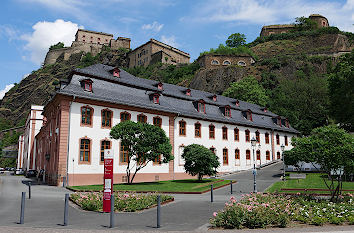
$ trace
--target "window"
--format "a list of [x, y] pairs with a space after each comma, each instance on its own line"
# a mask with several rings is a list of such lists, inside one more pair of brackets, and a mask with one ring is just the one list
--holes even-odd
[[240, 150], [239, 149], [235, 149], [235, 159], [238, 160], [240, 159]]
[[247, 129], [245, 132], [245, 140], [246, 142], [250, 142], [250, 131]]
[[163, 85], [160, 81], [160, 83], [158, 83], [158, 88], [159, 90], [163, 90]]
[[225, 113], [224, 113], [226, 117], [231, 117], [231, 111], [230, 107], [226, 106], [225, 109]]
[[120, 147], [120, 163], [127, 163], [128, 161], [128, 151], [126, 147], [125, 146], [121, 144]]
[[227, 140], [228, 138], [228, 130], [226, 126], [222, 127], [222, 138], [223, 140]]
[[101, 147], [100, 151], [101, 151], [100, 161], [103, 162], [104, 160], [104, 150], [106, 149], [110, 149], [111, 147], [111, 142], [107, 140], [102, 140], [101, 143]]
[[270, 160], [270, 151], [267, 150], [266, 153], [266, 160]]
[[261, 154], [260, 150], [257, 150], [256, 153], [257, 160], [260, 160], [261, 158]]
[[84, 126], [92, 126], [92, 122], [93, 108], [92, 108], [88, 106], [83, 106], [85, 107], [81, 107], [81, 125]]
[[112, 115], [113, 115], [111, 110], [105, 109], [101, 111], [101, 120], [102, 118], [101, 126], [104, 128], [111, 128], [112, 122]]
[[235, 104], [238, 108], [240, 105], [239, 100], [236, 100]]
[[265, 143], [268, 144], [269, 144], [269, 133], [265, 133]]
[[237, 65], [238, 64], [240, 66], [246, 66], [246, 63], [243, 61], [238, 61]]
[[212, 60], [211, 63], [213, 65], [219, 65], [219, 61], [215, 60]]
[[210, 126], [209, 124], [209, 138], [211, 139], [215, 139], [215, 126], [211, 124]]
[[256, 131], [255, 136], [256, 134], [256, 140], [259, 144], [260, 142], [260, 135], [259, 131]]
[[93, 84], [92, 80], [88, 79], [84, 79], [86, 80], [81, 80], [80, 82], [81, 86], [85, 91], [92, 92], [92, 82]]
[[154, 94], [153, 97], [153, 103], [158, 104], [159, 104], [159, 95], [158, 94]]
[[185, 147], [183, 144], [179, 146], [179, 152], [178, 153], [179, 157], [178, 155], [179, 161], [179, 165], [181, 166], [185, 164], [185, 161], [182, 157], [184, 151], [184, 147]]
[[246, 117], [247, 115], [246, 119], [252, 121], [252, 114], [251, 110], [248, 110], [246, 113]]
[[131, 119], [131, 114], [127, 112], [124, 112], [120, 113], [120, 118], [121, 122], [127, 121]]
[[228, 165], [228, 150], [229, 149], [225, 148], [223, 150], [223, 165]]
[[114, 68], [113, 72], [113, 76], [119, 78], [120, 78], [120, 69], [118, 68]]
[[147, 121], [147, 116], [146, 116], [143, 114], [139, 114], [137, 117], [137, 121], [142, 123], [146, 123]]
[[235, 141], [239, 141], [239, 130], [240, 129], [236, 128], [234, 130], [234, 139]]
[[80, 162], [90, 162], [90, 155], [91, 147], [91, 143], [90, 139], [80, 139]]
[[161, 155], [159, 155], [154, 159], [153, 164], [153, 165], [157, 165], [161, 164]]
[[213, 147], [211, 147], [210, 150], [212, 153], [216, 154], [216, 149]]
[[280, 153], [281, 152], [277, 152], [277, 159], [280, 159], [281, 158]]
[[285, 144], [287, 147], [288, 145], [288, 140], [287, 136], [284, 136]]
[[139, 153], [137, 156], [137, 163], [139, 164], [143, 164], [147, 161], [146, 160], [143, 156], [145, 154]]
[[224, 62], [223, 60], [223, 65], [231, 65], [231, 62], [227, 60], [225, 60]]
[[205, 102], [201, 100], [198, 102], [198, 112], [202, 112], [205, 113]]
[[198, 121], [196, 124], [195, 122], [195, 137], [200, 138], [201, 138], [201, 125]]
[[186, 122], [182, 120], [180, 121], [179, 122], [179, 135], [182, 136], [186, 136]]
[[276, 137], [276, 141], [277, 145], [280, 145], [280, 137], [277, 133]]
[[246, 150], [246, 160], [250, 160], [251, 158], [250, 154], [250, 150]]
[[159, 117], [154, 117], [153, 120], [153, 125], [157, 126], [161, 128], [162, 123], [162, 119]]

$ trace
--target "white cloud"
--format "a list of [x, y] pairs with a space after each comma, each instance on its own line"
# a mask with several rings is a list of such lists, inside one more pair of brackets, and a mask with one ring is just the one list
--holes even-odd
[[15, 86], [14, 84], [8, 84], [10, 85], [6, 85], [6, 87], [4, 89], [0, 90], [0, 99], [2, 99], [5, 95], [11, 88]]
[[70, 46], [73, 40], [74, 40], [75, 34], [79, 27], [78, 25], [69, 21], [65, 21], [61, 19], [58, 19], [54, 22], [47, 22], [45, 21], [41, 22], [37, 22], [32, 28], [34, 30], [32, 34], [26, 34], [21, 36], [21, 39], [28, 41], [24, 48], [30, 52], [30, 60], [36, 64], [41, 64], [43, 61], [48, 50], [50, 46], [59, 42], [63, 42], [66, 46]]
[[179, 46], [179, 45], [176, 41], [176, 37], [174, 35], [168, 36], [170, 37], [162, 35], [161, 38], [161, 42], [162, 42], [176, 48], [180, 47]]
[[339, 27], [339, 29], [354, 32], [353, 22], [354, 24], [354, 0], [348, 0], [344, 3], [333, 1], [319, 0], [321, 1], [295, 0], [291, 1], [275, 0], [266, 1], [262, 0], [240, 0], [236, 1], [230, 0], [221, 0], [217, 1], [213, 0], [207, 0], [209, 1], [204, 1], [193, 9], [189, 16], [182, 17], [180, 21], [191, 22], [205, 22], [209, 23], [218, 22], [239, 22], [251, 24], [261, 24], [261, 25], [277, 23], [289, 23], [294, 22], [295, 17], [308, 16], [313, 13], [321, 14], [328, 18], [330, 25]]
[[164, 24], [160, 24], [156, 21], [155, 21], [151, 24], [144, 24], [142, 27], [143, 30], [151, 30], [157, 32], [158, 32], [163, 28]]
[[9, 40], [10, 41], [15, 40], [19, 38], [19, 31], [12, 26], [10, 25], [0, 25], [0, 37], [2, 37], [3, 36], [8, 38]]

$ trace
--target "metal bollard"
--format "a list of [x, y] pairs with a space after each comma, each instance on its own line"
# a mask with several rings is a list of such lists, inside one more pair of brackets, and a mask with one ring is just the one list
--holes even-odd
[[160, 224], [161, 210], [161, 197], [159, 194], [157, 197], [157, 228], [160, 228]]
[[66, 187], [66, 177], [63, 177], [63, 182], [62, 187]]
[[31, 199], [31, 181], [28, 182], [29, 192], [29, 199]]
[[211, 184], [211, 192], [210, 190], [211, 198], [211, 202], [213, 202], [213, 184]]
[[65, 194], [65, 199], [64, 214], [64, 221], [63, 225], [66, 226], [67, 226], [68, 222], [68, 210], [69, 198], [69, 194]]
[[24, 224], [24, 216], [25, 202], [26, 192], [22, 192], [21, 205], [20, 221], [20, 224]]
[[230, 193], [233, 194], [233, 184], [231, 179], [230, 184]]
[[113, 228], [114, 226], [114, 194], [111, 194], [111, 205], [110, 220], [110, 228]]

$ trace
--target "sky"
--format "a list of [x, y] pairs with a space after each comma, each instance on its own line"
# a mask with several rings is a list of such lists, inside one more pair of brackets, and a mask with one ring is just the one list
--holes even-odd
[[119, 36], [131, 38], [131, 48], [133, 49], [153, 38], [168, 44], [188, 53], [191, 55], [191, 62], [199, 56], [200, 52], [217, 47], [220, 43], [224, 43], [228, 36], [236, 32], [245, 34], [249, 43], [258, 37], [263, 25], [293, 23], [296, 17], [307, 16], [315, 12], [328, 18], [330, 26], [337, 26], [340, 30], [354, 32], [354, 0], [192, 0], [50, 0], [2, 0], [0, 12], [0, 100], [14, 84], [19, 82], [34, 70], [40, 68], [49, 46], [63, 41], [66, 46], [70, 46], [76, 32], [78, 28], [109, 33], [113, 34], [115, 39]]

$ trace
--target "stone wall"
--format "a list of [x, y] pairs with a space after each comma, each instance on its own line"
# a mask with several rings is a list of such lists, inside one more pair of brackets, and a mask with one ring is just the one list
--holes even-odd
[[207, 54], [198, 58], [198, 62], [201, 67], [208, 69], [221, 68], [219, 67], [226, 66], [234, 65], [243, 66], [249, 66], [255, 63], [254, 59], [251, 56], [247, 55], [225, 55]]
[[294, 29], [294, 25], [273, 25], [275, 26], [269, 25], [271, 26], [264, 26], [261, 31], [260, 35], [261, 37], [268, 36], [272, 34], [276, 34], [287, 33], [291, 30]]
[[112, 39], [111, 38], [109, 46], [113, 49], [118, 50], [116, 49], [123, 48], [130, 49], [130, 44], [131, 40], [130, 38], [118, 37], [116, 40]]

